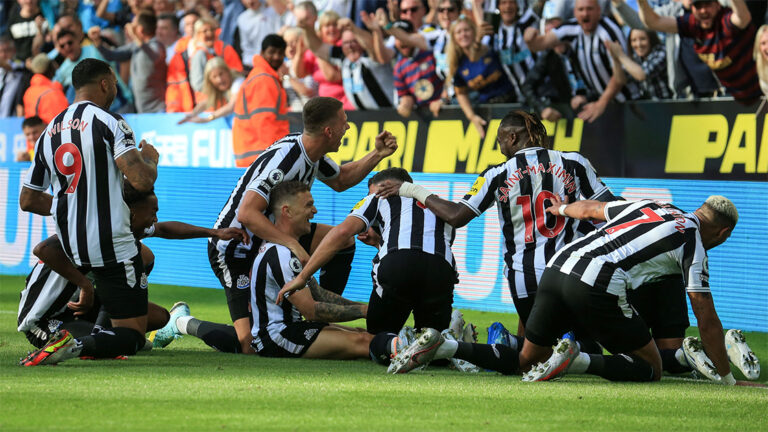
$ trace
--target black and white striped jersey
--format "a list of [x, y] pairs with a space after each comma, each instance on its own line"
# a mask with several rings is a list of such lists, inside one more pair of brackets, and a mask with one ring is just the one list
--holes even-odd
[[444, 258], [455, 269], [455, 261], [451, 248], [456, 235], [454, 227], [438, 218], [429, 210], [417, 201], [411, 198], [395, 196], [385, 199], [381, 199], [371, 194], [355, 204], [348, 217], [357, 217], [366, 224], [366, 230], [372, 226], [376, 227], [380, 230], [381, 242], [376, 259], [377, 263], [389, 253], [398, 250], [415, 249]]
[[[614, 41], [620, 43], [624, 51], [628, 53], [628, 43], [619, 25], [610, 17], [602, 16], [593, 34], [586, 35], [575, 18], [570, 20], [553, 30], [558, 39], [570, 43], [575, 53], [574, 57], [577, 59], [577, 65], [588, 89], [600, 95], [604, 92], [611, 78], [613, 61], [605, 45], [605, 41]], [[631, 81], [624, 85], [619, 93], [614, 98], [619, 102], [636, 99], [641, 95], [636, 82]]]
[[537, 57], [531, 51], [527, 46], [523, 36], [526, 29], [531, 26], [538, 28], [539, 22], [539, 18], [532, 9], [527, 9], [515, 23], [509, 26], [501, 24], [498, 31], [494, 36], [494, 48], [499, 54], [500, 59], [504, 69], [513, 85], [517, 95], [522, 94], [521, 88], [529, 71], [533, 68]]
[[[271, 191], [276, 185], [284, 181], [301, 181], [311, 187], [316, 178], [324, 181], [337, 177], [341, 168], [331, 159], [327, 156], [323, 156], [319, 161], [314, 162], [307, 156], [300, 133], [286, 135], [268, 148], [252, 163], [241, 177], [219, 215], [214, 226], [215, 229], [232, 227], [244, 228], [237, 218], [239, 207], [247, 191], [256, 192], [269, 202]], [[219, 252], [219, 257], [228, 259], [233, 257], [245, 258], [252, 245], [259, 246], [261, 240], [255, 237], [248, 231], [252, 238], [251, 245], [247, 245], [235, 240], [223, 240], [214, 238], [210, 240], [216, 247]], [[271, 215], [267, 209], [267, 216]]]
[[131, 259], [138, 253], [130, 227], [130, 211], [123, 199], [123, 176], [114, 161], [127, 152], [136, 149], [133, 132], [126, 122], [119, 115], [103, 110], [92, 102], [77, 102], [58, 115], [47, 127], [36, 144], [35, 156], [23, 186], [34, 190], [45, 191], [52, 186], [53, 201], [51, 212], [56, 225], [56, 231], [66, 253], [76, 265], [87, 265], [99, 267]]
[[340, 47], [335, 46], [330, 48], [329, 61], [341, 70], [343, 87], [347, 98], [353, 103], [357, 110], [377, 110], [383, 108], [390, 108], [394, 106], [394, 98], [395, 97], [393, 63], [382, 64], [365, 55], [361, 56], [357, 61], [353, 62], [346, 58]]
[[250, 285], [251, 293], [250, 301], [253, 320], [252, 334], [254, 346], [258, 352], [267, 344], [271, 342], [292, 353], [302, 353], [303, 346], [298, 345], [283, 338], [280, 333], [288, 324], [304, 320], [298, 309], [289, 301], [283, 301], [281, 305], [276, 304], [278, 292], [288, 282], [292, 280], [300, 273], [303, 268], [299, 260], [287, 247], [266, 241], [260, 248], [252, 266]]
[[48, 320], [55, 319], [65, 312], [69, 301], [77, 301], [79, 297], [79, 288], [41, 262], [37, 262], [27, 277], [25, 289], [21, 293], [17, 319], [18, 331], [23, 332], [39, 330], [37, 326], [48, 326]]
[[613, 195], [598, 176], [591, 164], [584, 156], [574, 152], [562, 152], [534, 147], [520, 150], [506, 162], [489, 168], [479, 176], [469, 191], [460, 202], [468, 207], [479, 216], [493, 204], [497, 204], [501, 229], [504, 236], [504, 251], [505, 273], [510, 269], [525, 274], [526, 284], [535, 287], [548, 261], [559, 248], [593, 230], [592, 224], [546, 213], [545, 209], [553, 196], [566, 197], [572, 202], [581, 199], [614, 200]]
[[597, 230], [559, 250], [549, 262], [547, 266], [576, 277], [588, 285], [603, 288], [609, 293], [620, 296], [628, 289], [635, 289], [644, 283], [665, 275], [682, 274], [689, 292], [709, 292], [709, 278], [707, 253], [702, 243], [698, 218], [692, 213], [686, 213], [671, 204], [662, 204], [647, 200], [632, 202], [618, 201], [607, 204], [604, 209], [607, 223]]

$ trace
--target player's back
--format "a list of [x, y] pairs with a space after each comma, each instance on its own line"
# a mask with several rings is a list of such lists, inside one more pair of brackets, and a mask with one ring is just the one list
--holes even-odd
[[132, 130], [120, 116], [104, 110], [91, 102], [83, 101], [74, 104], [60, 114], [51, 122], [38, 140], [33, 163], [24, 186], [45, 192], [50, 184], [53, 190], [53, 202], [51, 211], [56, 224], [57, 233], [68, 256], [78, 265], [102, 266], [131, 259], [138, 253], [130, 227], [130, 211], [123, 199], [123, 175], [114, 160], [136, 147]]
[[479, 215], [495, 202], [498, 206], [499, 218], [504, 239], [504, 259], [508, 268], [521, 272], [541, 274], [547, 262], [560, 247], [595, 229], [589, 223], [552, 215], [544, 212], [553, 197], [567, 197], [570, 202], [580, 199], [613, 199], [613, 195], [602, 182], [586, 158], [576, 152], [562, 152], [535, 147], [519, 150], [506, 162], [487, 169], [476, 181], [470, 191], [461, 201]]

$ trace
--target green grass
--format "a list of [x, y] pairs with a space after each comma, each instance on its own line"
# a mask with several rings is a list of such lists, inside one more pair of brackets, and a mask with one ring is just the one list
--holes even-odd
[[[51, 430], [189, 431], [206, 430], [299, 430], [322, 431], [353, 430], [463, 430], [768, 430], [768, 390], [756, 388], [732, 388], [668, 378], [657, 384], [617, 384], [586, 376], [569, 376], [556, 383], [521, 384], [519, 377], [505, 377], [495, 373], [465, 374], [432, 368], [422, 372], [399, 376], [384, 375], [384, 368], [369, 361], [278, 360], [215, 352], [193, 337], [184, 337], [165, 349], [144, 353], [123, 361], [90, 361], [72, 360], [54, 367], [24, 368], [16, 366], [18, 359], [31, 348], [23, 335], [14, 331], [19, 292], [24, 278], [0, 276], [0, 431]], [[167, 307], [177, 300], [186, 299], [197, 317], [225, 323], [229, 318], [222, 291], [168, 286], [151, 286], [151, 300]], [[481, 328], [481, 340], [485, 340], [485, 327], [498, 320], [515, 329], [515, 315], [466, 311], [465, 316]], [[748, 333], [748, 342], [760, 358], [768, 360], [768, 334]], [[760, 382], [768, 382], [765, 372]]]

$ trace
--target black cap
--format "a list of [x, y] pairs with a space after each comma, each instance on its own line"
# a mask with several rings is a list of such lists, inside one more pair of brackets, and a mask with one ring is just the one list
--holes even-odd
[[399, 20], [392, 23], [392, 27], [395, 28], [399, 28], [403, 30], [408, 33], [412, 33], [414, 32], [414, 28], [411, 22], [406, 20]]

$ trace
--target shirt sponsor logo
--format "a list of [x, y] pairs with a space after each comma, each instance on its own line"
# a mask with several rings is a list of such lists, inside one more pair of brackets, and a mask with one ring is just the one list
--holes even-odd
[[352, 210], [356, 210], [360, 208], [361, 208], [365, 201], [365, 199], [362, 199], [356, 203], [353, 207]]
[[486, 181], [487, 180], [483, 177], [478, 177], [472, 186], [467, 194], [473, 196], [477, 195], [482, 187]]

